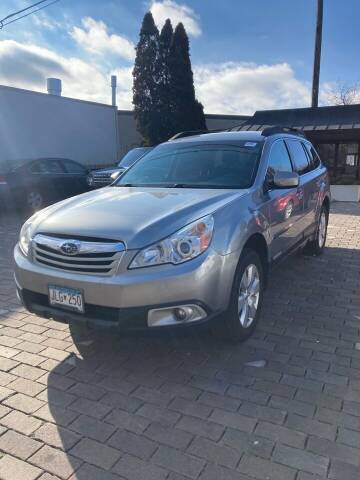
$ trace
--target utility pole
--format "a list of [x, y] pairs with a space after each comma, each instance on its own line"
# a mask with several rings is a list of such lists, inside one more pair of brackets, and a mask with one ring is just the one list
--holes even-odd
[[323, 13], [323, 0], [317, 0], [317, 15], [315, 37], [314, 64], [313, 67], [312, 93], [312, 107], [318, 107], [319, 86], [320, 70], [321, 57], [322, 35]]

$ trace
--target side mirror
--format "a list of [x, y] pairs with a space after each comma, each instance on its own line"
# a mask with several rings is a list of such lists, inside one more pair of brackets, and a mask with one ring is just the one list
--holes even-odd
[[280, 171], [275, 173], [270, 184], [272, 187], [281, 189], [298, 187], [299, 183], [299, 175], [295, 172], [284, 172]]

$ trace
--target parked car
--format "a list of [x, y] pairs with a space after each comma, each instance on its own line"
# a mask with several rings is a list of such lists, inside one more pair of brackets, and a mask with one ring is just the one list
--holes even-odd
[[28, 210], [35, 212], [48, 204], [89, 190], [86, 180], [88, 172], [86, 168], [77, 162], [69, 159], [59, 158], [40, 158], [33, 160], [25, 161], [13, 168], [3, 168], [3, 171], [0, 170], [0, 195], [3, 202], [9, 205], [24, 207]]
[[106, 186], [110, 184], [121, 174], [128, 168], [137, 160], [147, 153], [152, 150], [153, 147], [137, 147], [127, 152], [123, 158], [119, 162], [116, 166], [112, 168], [108, 168], [93, 170], [88, 174], [87, 181], [88, 185], [93, 188], [98, 188]]
[[330, 205], [330, 191], [327, 171], [310, 142], [300, 135], [284, 128], [268, 128], [261, 132], [229, 132], [202, 134], [173, 140], [160, 145], [130, 168], [112, 186], [63, 201], [40, 212], [28, 220], [22, 228], [19, 241], [15, 249], [16, 281], [19, 296], [28, 310], [38, 315], [69, 323], [71, 332], [80, 349], [88, 328], [149, 329], [192, 325], [208, 322], [216, 334], [234, 341], [249, 337], [257, 325], [270, 266], [305, 245], [316, 256], [324, 251]]

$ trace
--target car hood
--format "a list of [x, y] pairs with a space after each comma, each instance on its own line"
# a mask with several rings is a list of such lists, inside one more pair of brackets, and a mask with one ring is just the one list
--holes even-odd
[[101, 174], [108, 174], [110, 175], [115, 172], [119, 170], [122, 170], [122, 167], [115, 167], [111, 168], [107, 168], [96, 170], [90, 171], [91, 175], [95, 176], [100, 173]]
[[171, 234], [191, 222], [203, 216], [216, 211], [226, 204], [247, 193], [247, 190], [201, 189], [186, 189], [123, 187], [106, 187], [99, 190], [90, 192], [65, 200], [43, 210], [35, 217], [33, 234], [41, 232], [46, 233], [68, 235], [75, 238], [80, 236], [87, 237], [112, 239], [124, 241], [128, 249], [142, 248], [155, 242]]

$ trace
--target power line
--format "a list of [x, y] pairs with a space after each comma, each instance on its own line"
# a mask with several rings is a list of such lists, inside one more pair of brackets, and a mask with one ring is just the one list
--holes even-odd
[[[60, 1], [61, 0], [54, 0], [47, 4], [33, 10], [19, 17], [16, 16], [35, 7], [45, 2], [47, 2], [50, 0], [41, 0], [23, 9], [8, 15], [2, 19], [0, 21], [0, 30], [5, 26], [15, 22], [19, 20], [35, 13], [51, 5]], [[14, 19], [9, 21], [5, 21], [13, 17], [18, 17]]]

